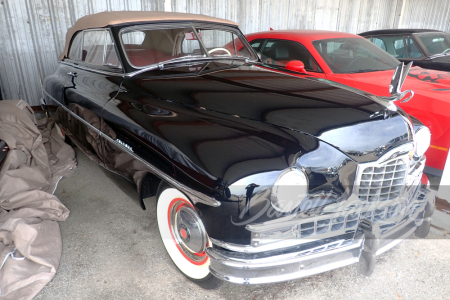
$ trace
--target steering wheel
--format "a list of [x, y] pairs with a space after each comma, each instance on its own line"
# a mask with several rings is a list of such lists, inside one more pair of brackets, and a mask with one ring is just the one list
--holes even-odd
[[226, 52], [230, 57], [231, 55], [230, 51], [226, 50], [228, 49], [222, 48], [214, 48], [210, 50], [209, 49], [208, 54], [212, 54], [210, 53], [217, 51], [222, 51]]
[[352, 70], [354, 65], [357, 63], [355, 62], [361, 61], [367, 59], [364, 57], [358, 57], [356, 58], [349, 63], [347, 68], [348, 70]]
[[442, 53], [446, 53], [450, 51], [450, 48], [447, 48], [447, 49], [442, 52]]

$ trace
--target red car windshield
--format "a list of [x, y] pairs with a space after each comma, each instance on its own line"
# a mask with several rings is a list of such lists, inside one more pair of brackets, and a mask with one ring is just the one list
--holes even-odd
[[400, 62], [384, 51], [369, 41], [363, 38], [336, 38], [332, 39], [317, 40], [312, 42], [314, 47], [319, 53], [330, 68], [335, 73], [360, 73], [395, 69], [400, 63]]

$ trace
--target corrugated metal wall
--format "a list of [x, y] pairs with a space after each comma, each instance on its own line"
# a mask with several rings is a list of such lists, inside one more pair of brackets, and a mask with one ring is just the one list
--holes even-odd
[[404, 0], [402, 12], [400, 19], [399, 28], [420, 28], [435, 29], [443, 31], [450, 32], [450, 0]]
[[63, 49], [66, 30], [79, 18], [85, 15], [110, 10], [127, 10], [170, 11], [198, 13], [232, 20], [240, 24], [241, 30], [245, 33], [267, 30], [271, 27], [275, 29], [313, 29], [334, 30], [355, 33], [374, 29], [399, 27], [430, 28], [449, 31], [450, 1], [445, 0], [269, 0], [0, 0], [0, 83], [4, 99], [24, 99], [33, 105], [38, 105], [41, 94], [41, 81], [55, 70], [58, 56]]

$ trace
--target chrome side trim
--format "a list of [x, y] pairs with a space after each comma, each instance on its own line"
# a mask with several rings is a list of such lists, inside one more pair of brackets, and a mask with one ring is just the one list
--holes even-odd
[[67, 112], [94, 131], [99, 134], [99, 136], [104, 138], [115, 145], [134, 158], [146, 165], [150, 170], [153, 174], [159, 177], [178, 189], [185, 193], [194, 203], [202, 203], [210, 206], [217, 207], [221, 205], [220, 202], [200, 192], [194, 190], [180, 183], [173, 178], [169, 176], [140, 157], [107, 135], [106, 135], [73, 112], [63, 105], [48, 93], [44, 89], [44, 93], [49, 97]]
[[113, 76], [117, 76], [122, 77], [124, 76], [123, 69], [120, 70], [123, 72], [111, 72], [103, 70], [91, 68], [87, 67], [83, 65], [83, 66], [74, 63], [63, 61], [59, 61], [58, 63], [66, 65], [74, 68], [83, 70], [87, 71], [104, 75]]

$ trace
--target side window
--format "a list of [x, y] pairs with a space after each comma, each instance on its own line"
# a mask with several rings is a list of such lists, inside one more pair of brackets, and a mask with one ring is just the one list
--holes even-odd
[[[78, 34], [77, 37], [81, 35], [81, 49], [80, 51], [81, 55], [79, 55], [81, 61], [91, 64], [99, 66], [119, 67], [119, 62], [114, 43], [108, 30], [102, 30], [88, 30], [83, 32], [83, 34]], [[71, 58], [70, 53], [69, 54], [69, 58]]]
[[124, 44], [129, 45], [142, 45], [144, 41], [146, 34], [142, 31], [132, 31], [128, 33], [123, 35], [122, 36], [122, 40]]
[[374, 37], [372, 40], [372, 41], [375, 45], [379, 47], [385, 51], [387, 51], [387, 48], [383, 40], [379, 38]]
[[195, 34], [193, 31], [188, 31], [190, 32], [185, 32], [185, 36], [182, 43], [181, 47], [182, 51], [183, 54], [200, 55], [202, 54], [199, 43]]
[[404, 41], [403, 35], [387, 35], [385, 36], [381, 36], [373, 37], [372, 40], [373, 43], [382, 49], [387, 52], [392, 56], [396, 58], [407, 58], [408, 56]]
[[413, 40], [410, 36], [406, 36], [405, 39], [406, 47], [409, 58], [418, 58], [422, 57], [422, 53], [421, 52]]
[[106, 30], [92, 30], [90, 31], [85, 31], [83, 41], [83, 57], [82, 61], [92, 64], [97, 65], [103, 65], [103, 58]]
[[253, 54], [249, 52], [247, 47], [244, 47], [244, 46], [241, 39], [235, 34], [233, 34], [235, 46], [237, 50], [237, 55], [244, 56], [253, 59], [255, 58]]
[[276, 40], [266, 42], [261, 51], [262, 61], [267, 64], [272, 65], [284, 67], [289, 61], [294, 60], [298, 60], [302, 61], [305, 66], [305, 70], [309, 71], [318, 72], [322, 71], [306, 48], [302, 45], [296, 42]]
[[76, 35], [73, 39], [71, 44], [68, 58], [74, 60], [81, 60], [82, 56], [81, 54], [82, 52], [81, 46], [82, 44], [83, 32], [80, 32], [76, 34]]
[[392, 42], [393, 42], [394, 53], [393, 56], [399, 58], [407, 58], [407, 54], [406, 49], [404, 42], [403, 36], [398, 36], [394, 37]]
[[264, 41], [263, 39], [258, 39], [260, 40], [254, 40], [250, 42], [250, 46], [257, 52], [259, 52], [260, 49]]

